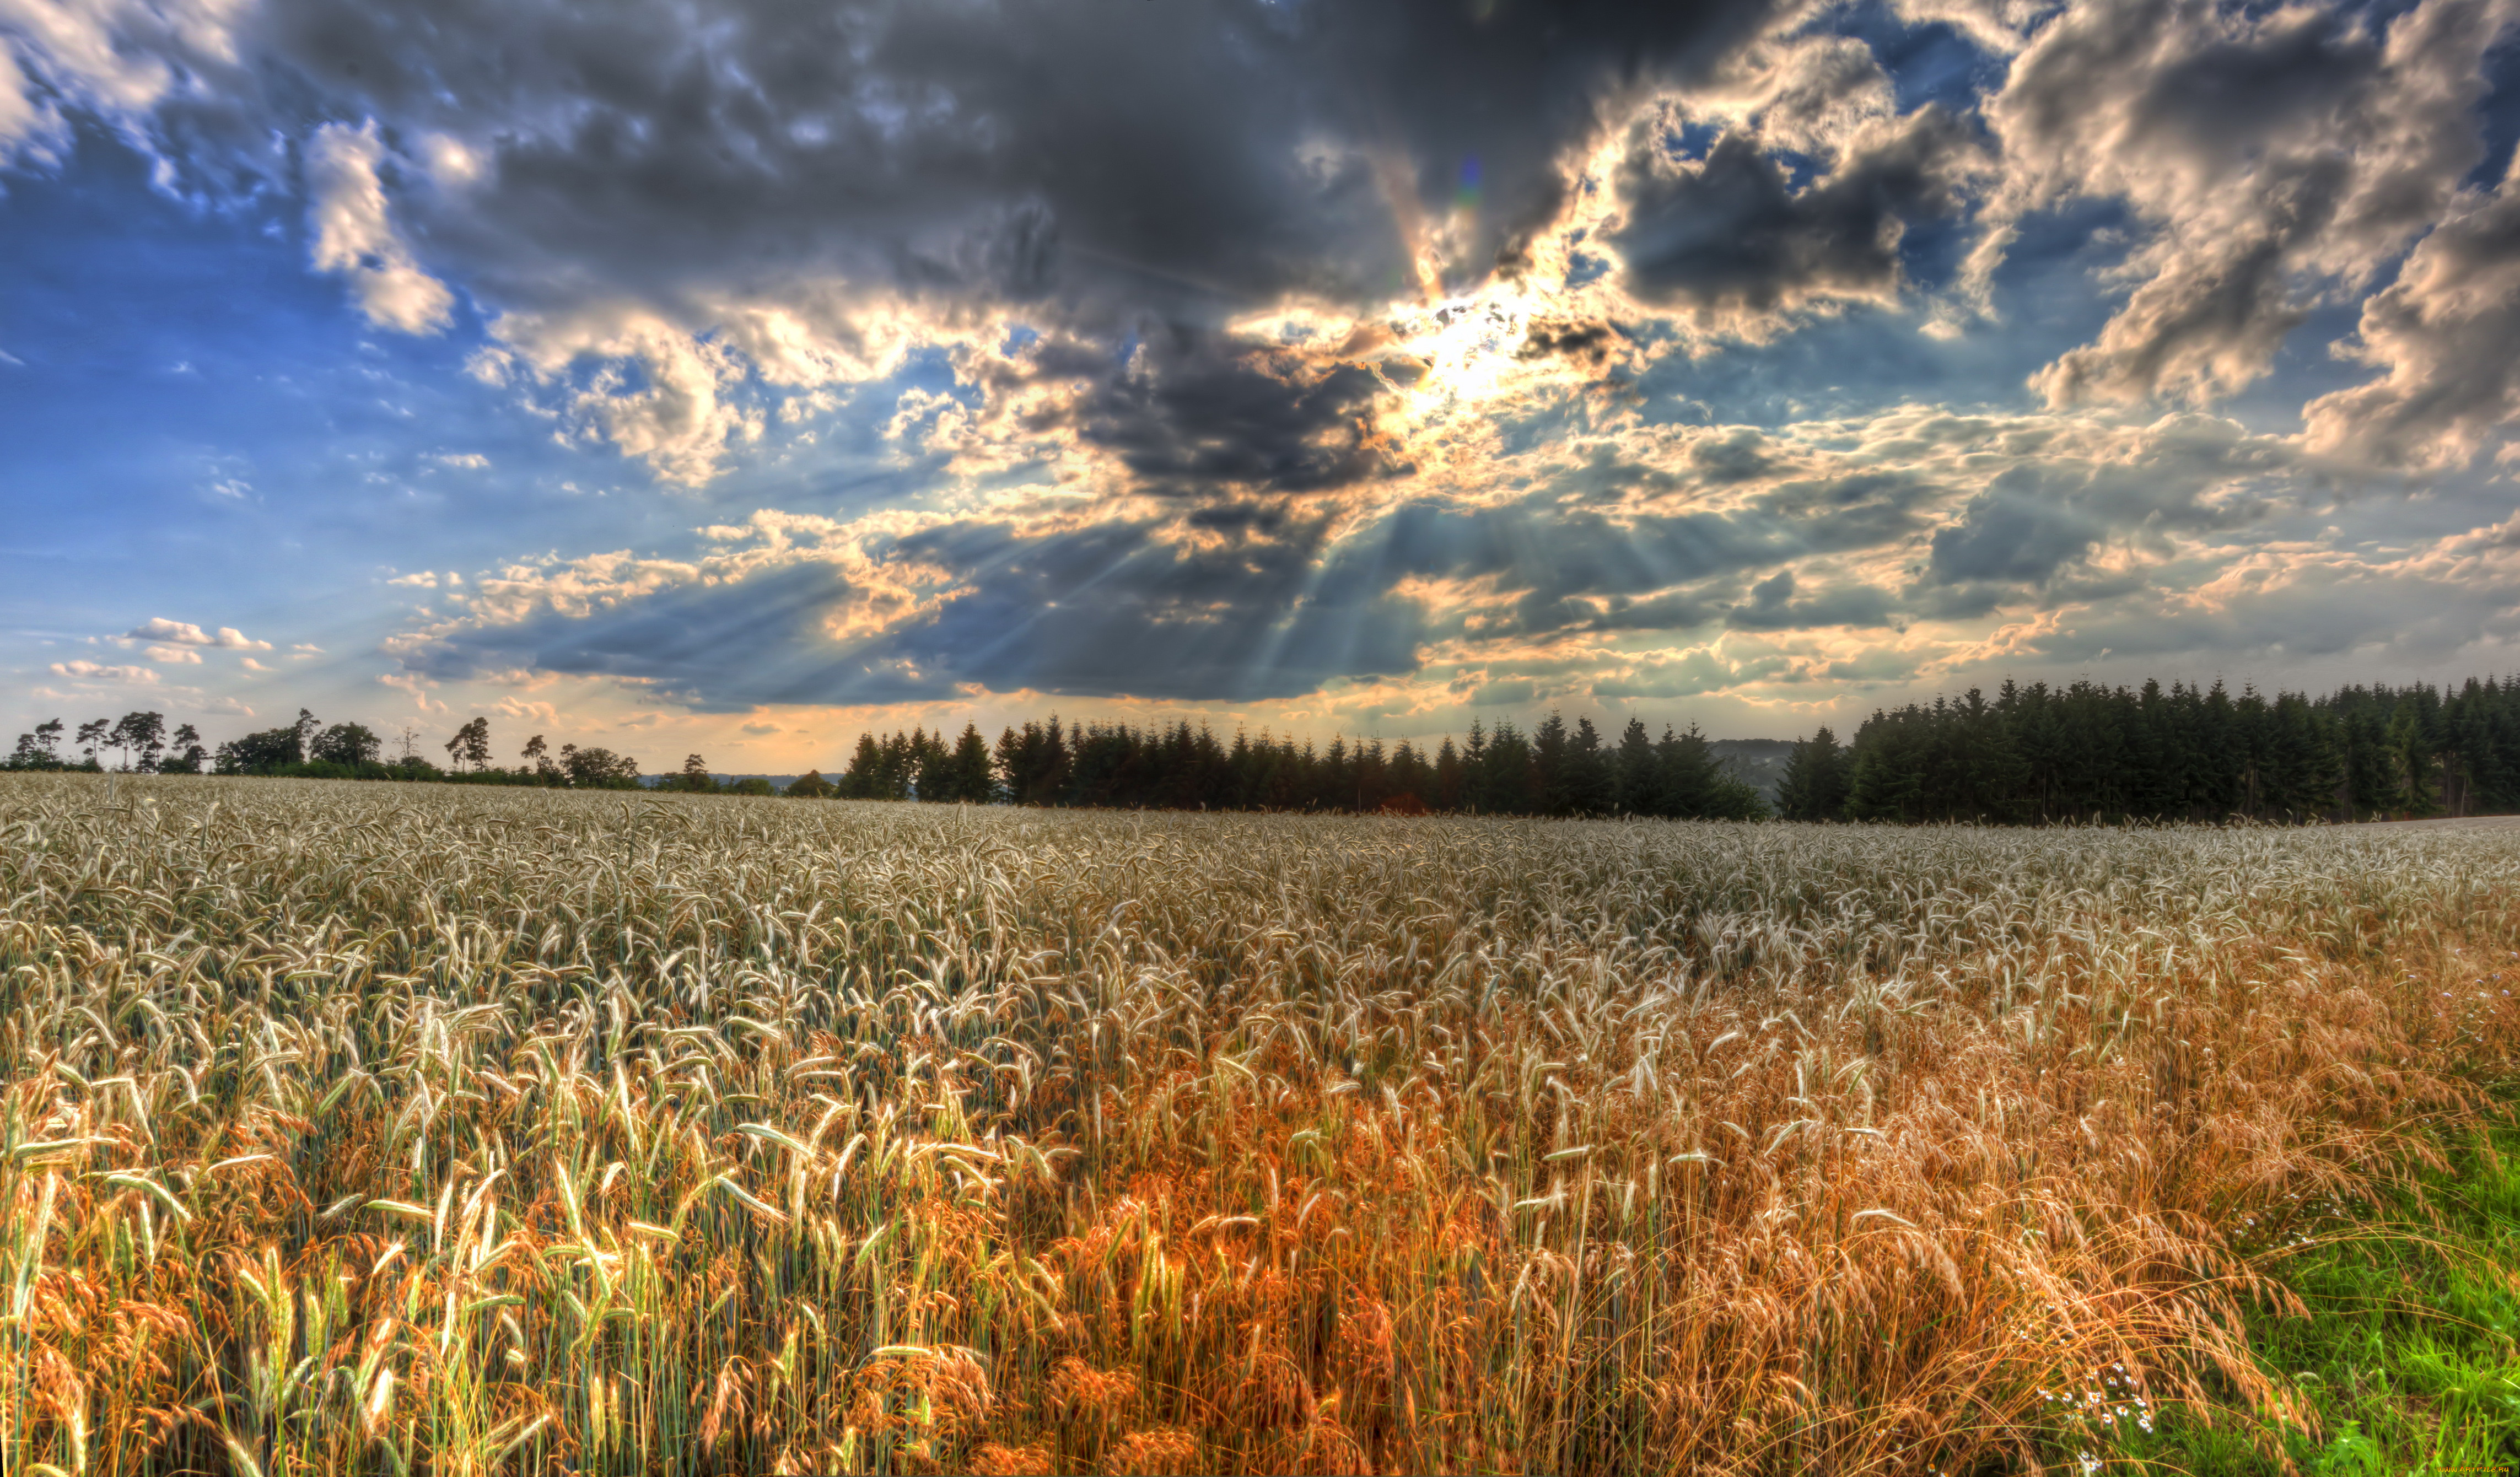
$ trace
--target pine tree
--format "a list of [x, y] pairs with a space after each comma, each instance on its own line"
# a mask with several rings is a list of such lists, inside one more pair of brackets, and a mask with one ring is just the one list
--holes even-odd
[[1777, 804], [1781, 819], [1808, 822], [1835, 821], [1843, 818], [1847, 789], [1845, 757], [1831, 730], [1823, 725], [1808, 739], [1796, 741], [1778, 785]]
[[1632, 715], [1623, 729], [1614, 761], [1616, 810], [1623, 814], [1646, 816], [1662, 815], [1658, 761], [1653, 744], [1642, 719]]
[[990, 746], [974, 723], [968, 723], [955, 748], [954, 766], [956, 798], [964, 803], [986, 804], [996, 799]]
[[1583, 816], [1597, 816], [1614, 813], [1616, 802], [1616, 783], [1609, 754], [1603, 748], [1599, 734], [1589, 717], [1579, 717], [1562, 759], [1564, 777], [1559, 785], [1567, 807], [1562, 813]]

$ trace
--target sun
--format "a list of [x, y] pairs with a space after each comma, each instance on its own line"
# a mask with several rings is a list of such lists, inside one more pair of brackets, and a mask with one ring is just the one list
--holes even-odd
[[1394, 321], [1396, 352], [1424, 365], [1424, 373], [1404, 393], [1413, 410], [1432, 421], [1457, 408], [1484, 403], [1511, 390], [1525, 377], [1518, 355], [1537, 305], [1520, 288], [1499, 284], [1412, 312]]

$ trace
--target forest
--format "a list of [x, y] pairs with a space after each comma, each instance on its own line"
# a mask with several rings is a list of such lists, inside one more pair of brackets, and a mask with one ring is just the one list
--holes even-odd
[[2520, 812], [2520, 680], [2470, 679], [2454, 692], [2426, 685], [2347, 687], [2321, 697], [2196, 686], [2003, 685], [1992, 701], [1974, 689], [1958, 699], [1875, 712], [1842, 747], [1825, 728], [1796, 744], [1776, 807], [1785, 819], [2028, 824], [2082, 820], [2296, 821], [2487, 815]]
[[1154, 808], [1589, 816], [2037, 824], [2088, 820], [2294, 821], [2497, 814], [2520, 811], [2520, 682], [2486, 677], [2458, 687], [2348, 687], [2321, 697], [2146, 682], [2140, 688], [2005, 683], [1992, 699], [1974, 688], [1958, 698], [1876, 711], [1844, 743], [1826, 727], [1794, 743], [1772, 807], [1722, 759], [1695, 726], [1655, 736], [1636, 717], [1609, 740], [1586, 718], [1548, 717], [1531, 729], [1473, 723], [1464, 743], [1333, 739], [1326, 748], [1265, 735], [1221, 741], [1208, 730], [1047, 722], [1007, 729], [992, 746], [971, 727], [954, 743], [921, 731], [863, 737], [837, 781], [800, 780], [810, 790], [857, 799], [1008, 799], [1021, 804]]
[[64, 752], [65, 725], [54, 719], [20, 737], [0, 769], [104, 769], [608, 788], [647, 786], [798, 797], [1134, 809], [2000, 824], [2247, 819], [2273, 822], [2520, 813], [2520, 679], [2471, 678], [2454, 690], [2427, 685], [2346, 687], [2321, 696], [2186, 685], [2014, 684], [1872, 713], [1844, 742], [1827, 727], [1794, 742], [1771, 801], [1694, 726], [1654, 732], [1632, 716], [1614, 737], [1553, 713], [1528, 728], [1474, 720], [1462, 741], [1333, 738], [1328, 743], [1194, 727], [1028, 721], [988, 739], [974, 724], [950, 740], [942, 730], [862, 734], [836, 777], [810, 772], [779, 789], [764, 778], [719, 781], [697, 753], [672, 774], [642, 776], [637, 760], [604, 748], [528, 739], [513, 765], [494, 764], [487, 718], [475, 716], [446, 740], [443, 768], [419, 752], [406, 734], [400, 755], [387, 759], [382, 736], [360, 723], [322, 724], [303, 708], [292, 725], [244, 735], [209, 749], [189, 723], [169, 732], [157, 712], [82, 724]]

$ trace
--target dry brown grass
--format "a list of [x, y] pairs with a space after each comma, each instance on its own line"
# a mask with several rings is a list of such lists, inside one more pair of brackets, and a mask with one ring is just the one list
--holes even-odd
[[0, 1463], [12, 1472], [538, 1470], [1907, 1472], [2022, 1469], [2105, 1432], [2065, 1425], [2047, 1393], [2124, 1366], [2150, 1407], [2294, 1409], [2245, 1354], [2244, 1323], [2282, 1300], [2260, 1270], [2289, 1209], [2420, 1163], [2520, 1039], [2509, 995], [2520, 846], [2497, 834], [2161, 830], [2048, 832], [1100, 815], [337, 785], [12, 777], [0, 781]]

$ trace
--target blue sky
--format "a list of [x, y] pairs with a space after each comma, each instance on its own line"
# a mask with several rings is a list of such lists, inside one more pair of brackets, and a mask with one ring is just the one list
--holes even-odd
[[1201, 1], [1109, 12], [1045, 4], [625, 4], [596, 17], [537, 0], [348, 7], [306, 0], [23, 0], [0, 26], [0, 730], [153, 707], [221, 738], [308, 709], [433, 742], [480, 712], [506, 749], [532, 734], [738, 771], [830, 766], [862, 727], [1063, 714], [1419, 737], [1552, 708], [1778, 737], [2005, 676], [2311, 685], [2506, 672], [2519, 590], [2519, 214], [2513, 5], [1740, 4], [1660, 14], [1625, 7]]

